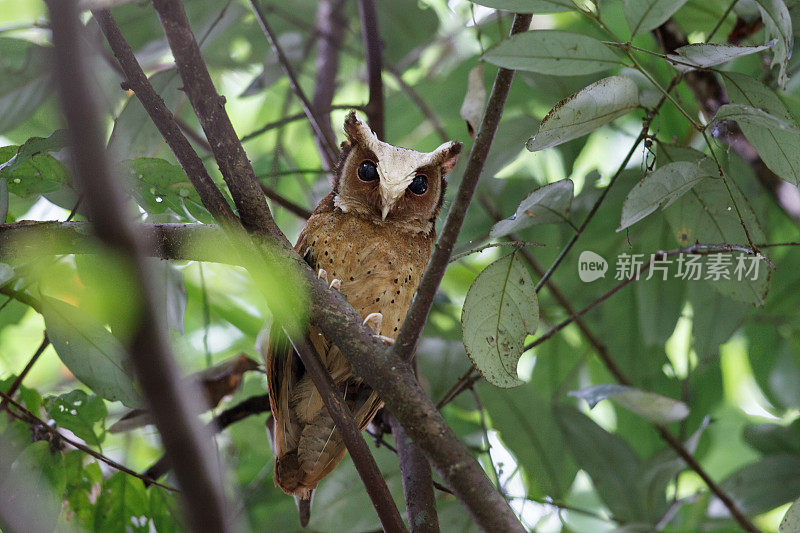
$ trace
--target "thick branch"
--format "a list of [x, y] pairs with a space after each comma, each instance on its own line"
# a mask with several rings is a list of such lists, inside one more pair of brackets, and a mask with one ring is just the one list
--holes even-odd
[[396, 449], [400, 467], [408, 517], [409, 526], [412, 533], [439, 533], [439, 526], [435, 496], [433, 489], [433, 481], [430, 466], [427, 460], [394, 417], [388, 414], [387, 418], [396, 442]]
[[[476, 188], [487, 156], [499, 123], [514, 75], [514, 70], [499, 68], [483, 118], [472, 148], [464, 175], [430, 261], [423, 276], [416, 296], [407, 314], [394, 345], [394, 351], [402, 360], [409, 360], [413, 354], [418, 338], [427, 319], [435, 294], [447, 268], [451, 254]], [[532, 16], [517, 14], [514, 19], [511, 34], [524, 32], [529, 28]]]
[[382, 76], [382, 44], [380, 38], [378, 26], [378, 16], [374, 0], [359, 0], [358, 3], [367, 68], [367, 75], [369, 94], [366, 110], [369, 125], [379, 139], [384, 139], [385, 133], [385, 116]]
[[85, 198], [84, 202], [95, 233], [106, 246], [115, 250], [130, 264], [134, 282], [140, 289], [141, 299], [131, 302], [138, 319], [138, 327], [128, 349], [141, 386], [182, 489], [187, 519], [195, 531], [230, 531], [231, 525], [228, 516], [217, 463], [209, 446], [210, 436], [199, 422], [194, 392], [180, 383], [178, 369], [171, 355], [163, 326], [156, 319], [154, 304], [157, 299], [137, 235], [126, 217], [128, 207], [120, 184], [112, 177], [110, 165], [106, 158], [102, 135], [88, 81], [89, 71], [79, 33], [81, 29], [76, 0], [47, 0], [55, 54], [54, 71], [69, 132], [69, 139], [76, 170], [75, 178]]
[[[320, 0], [317, 10], [316, 20], [317, 32], [319, 36], [317, 43], [316, 73], [316, 82], [312, 102], [312, 106], [316, 113], [326, 138], [335, 139], [333, 128], [328, 110], [330, 109], [335, 93], [340, 51], [347, 23], [344, 10], [345, 0]], [[326, 151], [326, 146], [317, 140], [318, 150], [322, 153]]]
[[225, 110], [225, 98], [217, 93], [194, 36], [182, 4], [179, 0], [154, 0], [153, 4], [159, 16], [175, 60], [178, 72], [183, 82], [183, 89], [190, 101], [209, 142], [224, 179], [232, 195], [243, 225], [249, 231], [285, 239], [275, 224], [252, 167]]
[[290, 339], [306, 370], [310, 375], [350, 453], [358, 473], [377, 512], [384, 530], [390, 532], [406, 531], [405, 526], [375, 460], [362, 436], [361, 431], [343, 397], [318, 355], [305, 338], [297, 339]]
[[160, 96], [156, 93], [139, 64], [131, 48], [124, 38], [119, 28], [108, 10], [97, 10], [92, 12], [108, 42], [127, 80], [127, 84], [134, 92], [164, 138], [181, 166], [199, 194], [204, 205], [218, 222], [234, 222], [236, 218], [219, 190], [206, 170], [201, 160], [181, 131], [180, 127]]
[[324, 146], [325, 162], [328, 168], [334, 168], [338, 157], [338, 150], [334, 138], [330, 137], [322, 125], [314, 108], [303, 91], [277, 39], [276, 35], [267, 21], [264, 14], [256, 0], [249, 1], [263, 31], [267, 37], [269, 43], [290, 83], [293, 90], [300, 101], [304, 111], [320, 144]]

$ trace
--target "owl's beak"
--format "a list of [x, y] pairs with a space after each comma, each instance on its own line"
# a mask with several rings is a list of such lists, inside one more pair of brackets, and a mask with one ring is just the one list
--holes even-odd
[[386, 179], [382, 176], [379, 184], [379, 188], [381, 199], [381, 209], [382, 219], [385, 220], [399, 198], [401, 198], [409, 184], [413, 179], [413, 175], [411, 178], [405, 177], [398, 180]]

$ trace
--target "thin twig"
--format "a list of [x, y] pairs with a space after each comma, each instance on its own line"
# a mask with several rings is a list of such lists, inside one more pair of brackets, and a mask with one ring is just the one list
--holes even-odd
[[350, 454], [357, 471], [377, 512], [384, 530], [391, 532], [407, 531], [386, 484], [353, 416], [330, 375], [317, 354], [305, 338], [293, 339], [287, 335], [319, 392], [332, 419]]
[[338, 149], [335, 144], [335, 140], [329, 137], [317, 116], [313, 107], [303, 91], [277, 39], [276, 35], [267, 21], [264, 14], [256, 0], [250, 0], [250, 4], [263, 31], [267, 37], [268, 41], [292, 87], [303, 108], [304, 112], [308, 118], [313, 130], [321, 145], [325, 146], [325, 163], [329, 168], [333, 168], [338, 158]]
[[265, 195], [279, 205], [300, 218], [306, 220], [311, 216], [311, 211], [308, 209], [287, 199], [276, 191], [265, 184], [261, 183], [261, 188]]
[[[34, 365], [50, 343], [46, 333], [45, 334], [43, 340], [24, 368], [17, 377], [6, 392], [9, 398], [14, 396], [14, 395], [21, 385], [23, 381]], [[3, 411], [7, 407], [7, 402], [5, 398], [0, 403], [0, 411]]]
[[155, 485], [173, 492], [179, 492], [175, 488], [158, 482], [153, 479], [138, 473], [111, 459], [100, 453], [93, 450], [81, 442], [72, 439], [64, 435], [54, 428], [49, 425], [23, 406], [14, 400], [7, 394], [0, 391], [0, 397], [2, 397], [4, 403], [18, 410], [20, 413], [15, 413], [9, 410], [12, 415], [25, 422], [35, 424], [50, 434], [57, 439], [65, 442], [117, 470], [142, 480], [146, 483]]
[[[400, 358], [406, 360], [410, 359], [427, 318], [436, 292], [444, 274], [470, 204], [501, 117], [514, 75], [514, 70], [499, 68], [483, 118], [470, 153], [466, 169], [434, 251], [423, 276], [414, 299], [398, 334], [393, 350]], [[517, 14], [511, 31], [511, 35], [523, 32], [529, 28], [532, 16]]]
[[[240, 138], [241, 142], [247, 142], [271, 130], [280, 128], [286, 125], [299, 120], [308, 119], [307, 113], [303, 112], [284, 117], [279, 120], [267, 124]], [[362, 110], [365, 106], [359, 105], [334, 104], [327, 107], [328, 110]], [[323, 114], [323, 109], [318, 109], [317, 112]], [[323, 116], [327, 116], [327, 112], [325, 112]]]
[[55, 79], [67, 125], [71, 151], [76, 170], [75, 179], [84, 195], [87, 213], [98, 240], [116, 252], [128, 265], [139, 297], [130, 302], [137, 318], [137, 328], [127, 348], [143, 392], [177, 476], [185, 505], [188, 522], [193, 529], [211, 529], [222, 532], [231, 530], [224, 494], [208, 442], [208, 436], [197, 418], [197, 395], [180, 381], [178, 369], [170, 351], [164, 327], [156, 318], [155, 295], [149, 271], [149, 263], [145, 260], [139, 238], [128, 219], [125, 196], [119, 182], [114, 180], [104, 147], [103, 138], [90, 88], [87, 60], [79, 34], [83, 29], [75, 0], [47, 0], [53, 39]]
[[498, 242], [486, 244], [470, 250], [452, 256], [449, 263], [455, 262], [472, 254], [481, 252], [489, 248], [508, 246], [518, 248], [523, 248], [529, 246], [545, 246], [544, 244], [526, 241], [516, 240]]

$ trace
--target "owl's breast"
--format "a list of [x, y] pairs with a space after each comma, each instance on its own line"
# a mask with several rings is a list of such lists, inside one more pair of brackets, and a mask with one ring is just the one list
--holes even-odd
[[419, 233], [410, 233], [388, 225], [378, 226], [364, 219], [336, 211], [316, 214], [311, 217], [298, 242], [298, 252], [312, 262], [315, 269], [323, 269], [327, 272], [328, 280], [339, 279], [341, 283], [341, 292], [346, 295], [350, 304], [363, 316], [376, 312], [384, 314], [381, 334], [392, 338], [396, 337], [428, 261], [433, 237]]

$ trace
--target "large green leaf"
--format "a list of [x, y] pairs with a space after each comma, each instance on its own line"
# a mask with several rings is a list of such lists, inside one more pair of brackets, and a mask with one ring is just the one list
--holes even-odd
[[740, 104], [727, 104], [720, 107], [715, 116], [712, 122], [724, 120], [735, 120], [740, 126], [745, 125], [758, 128], [764, 131], [774, 130], [792, 132], [796, 133], [800, 132], [795, 124], [788, 122], [760, 109]]
[[625, 15], [632, 35], [636, 35], [647, 32], [661, 25], [685, 4], [688, 0], [624, 0]]
[[480, 273], [468, 291], [463, 308], [461, 320], [463, 341], [468, 355], [477, 369], [490, 383], [502, 387], [514, 387], [522, 383], [517, 374], [517, 363], [523, 352], [526, 335], [535, 334], [538, 324], [538, 303], [532, 278], [515, 251], [491, 264]]
[[66, 481], [64, 467], [60, 452], [53, 450], [49, 442], [43, 440], [31, 444], [27, 446], [12, 465], [10, 479], [18, 478], [22, 482], [15, 486], [13, 493], [1, 495], [11, 507], [18, 506], [25, 509], [35, 509], [39, 523], [31, 526], [33, 530], [43, 526], [42, 531], [51, 530], [55, 527], [59, 515], [61, 511], [61, 495], [65, 489]]
[[[739, 123], [742, 131], [761, 157], [767, 167], [783, 179], [800, 186], [800, 151], [793, 148], [800, 145], [800, 133], [794, 129], [789, 130], [766, 128], [745, 121]], [[784, 102], [770, 89], [752, 77], [734, 72], [727, 72], [722, 75], [730, 101], [766, 111], [789, 125], [797, 126], [794, 118]]]
[[522, 201], [512, 216], [495, 224], [490, 231], [490, 237], [496, 239], [521, 230], [533, 225], [567, 222], [574, 192], [574, 186], [572, 180], [566, 179], [540, 187], [535, 190]]
[[610, 509], [616, 519], [626, 522], [650, 522], [645, 509], [644, 498], [638, 489], [641, 461], [630, 446], [620, 437], [606, 431], [589, 418], [572, 407], [558, 406], [554, 411], [558, 423], [564, 435], [564, 441], [580, 467], [591, 477], [598, 495]]
[[712, 161], [708, 157], [698, 162], [675, 162], [662, 166], [647, 176], [632, 189], [626, 198], [622, 210], [620, 224], [616, 231], [620, 231], [639, 221], [660, 208], [665, 209], [707, 176], [712, 176], [716, 174]]
[[0, 134], [10, 131], [24, 121], [43, 104], [55, 88], [50, 77], [51, 68], [49, 59], [50, 49], [25, 40], [0, 37], [0, 107], [3, 111], [0, 115]]
[[37, 155], [42, 154], [46, 154], [59, 151], [67, 146], [67, 130], [62, 129], [54, 132], [46, 138], [38, 137], [31, 137], [17, 149], [17, 153], [11, 159], [0, 165], [0, 172], [4, 171], [10, 173], [14, 172], [20, 165]]
[[535, 497], [549, 496], [557, 499], [565, 496], [571, 487], [577, 468], [569, 456], [554, 416], [549, 400], [542, 395], [532, 383], [510, 390], [505, 390], [483, 384], [479, 389], [480, 398], [491, 420], [492, 428], [497, 431], [505, 446], [513, 452], [524, 472], [528, 485], [528, 495]]
[[635, 109], [639, 106], [638, 90], [634, 81], [629, 78], [621, 76], [613, 76], [598, 81], [558, 103], [543, 119], [538, 132], [527, 141], [526, 146], [529, 151], [537, 151], [546, 149], [585, 135]]
[[754, 463], [746, 465], [733, 473], [720, 484], [721, 489], [730, 495], [741, 511], [749, 515], [755, 515], [765, 512], [792, 501], [800, 494], [800, 456], [793, 454], [778, 454], [765, 457]]
[[112, 401], [120, 401], [129, 407], [143, 407], [143, 400], [135, 385], [133, 371], [126, 363], [126, 353], [123, 347], [113, 335], [101, 325], [84, 315], [80, 309], [60, 301], [44, 297], [42, 312], [49, 338], [59, 357], [75, 377], [91, 388], [97, 395]]
[[697, 68], [706, 68], [724, 63], [743, 56], [769, 49], [775, 43], [771, 42], [761, 46], [740, 46], [712, 43], [699, 43], [682, 46], [676, 49], [675, 53], [666, 55], [674, 61], [674, 65], [678, 70], [685, 71]]
[[568, 11], [575, 9], [575, 5], [569, 0], [469, 0], [477, 4], [493, 8], [519, 13], [530, 13], [534, 14], [553, 13]]
[[622, 60], [608, 47], [598, 40], [585, 35], [553, 30], [536, 30], [514, 35], [488, 50], [482, 57], [485, 61], [504, 68], [529, 71], [560, 76], [581, 75], [596, 73], [618, 67], [623, 64]]
[[6, 180], [10, 192], [21, 197], [31, 197], [60, 190], [63, 186], [69, 182], [69, 175], [64, 165], [48, 153], [40, 153], [24, 159], [17, 164], [14, 161], [18, 153], [23, 148], [15, 146], [0, 147], [0, 161], [6, 162], [0, 168], [0, 177]]

